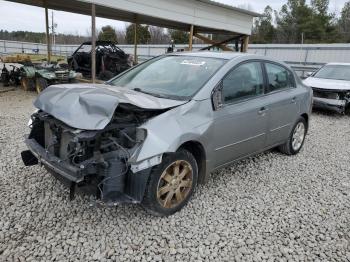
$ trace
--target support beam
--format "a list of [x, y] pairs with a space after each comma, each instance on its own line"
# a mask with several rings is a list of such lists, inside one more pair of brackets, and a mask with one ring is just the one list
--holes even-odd
[[91, 77], [92, 83], [95, 83], [96, 81], [96, 11], [95, 4], [91, 4], [91, 31], [92, 37], [91, 41], [92, 45], [91, 50]]
[[238, 52], [239, 52], [239, 40], [238, 38], [235, 42], [235, 51]]
[[134, 26], [134, 63], [137, 64], [138, 64], [138, 57], [137, 52], [138, 44], [138, 40], [137, 29], [138, 25], [135, 21]]
[[50, 63], [51, 61], [51, 45], [49, 29], [49, 24], [48, 13], [48, 9], [46, 5], [46, 0], [45, 3], [45, 16], [46, 30], [46, 34], [47, 50], [47, 62]]
[[244, 38], [242, 38], [244, 37], [240, 38], [240, 52], [243, 52], [244, 50]]
[[197, 33], [193, 35], [195, 36], [195, 37], [203, 41], [204, 43], [209, 44], [213, 46], [215, 46], [215, 45], [222, 49], [224, 51], [233, 51], [233, 50], [225, 45], [221, 44], [223, 45], [218, 45], [218, 42], [215, 41], [211, 39]]
[[[213, 47], [220, 47], [227, 43], [231, 42], [232, 41], [238, 40], [243, 36], [239, 35], [241, 36], [235, 36], [230, 38], [218, 43], [213, 44], [210, 46], [200, 49], [201, 50], [209, 50]], [[230, 51], [233, 51], [231, 48]]]
[[245, 36], [244, 39], [244, 43], [243, 52], [245, 52], [245, 54], [248, 50], [249, 40], [249, 36]]
[[194, 29], [194, 25], [191, 25], [190, 29], [189, 40], [189, 51], [192, 51], [193, 47], [193, 39]]

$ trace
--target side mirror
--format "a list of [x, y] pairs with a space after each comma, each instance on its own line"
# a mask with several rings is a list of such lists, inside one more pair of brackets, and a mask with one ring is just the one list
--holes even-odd
[[223, 85], [222, 80], [213, 90], [211, 95], [212, 101], [213, 110], [216, 111], [223, 107], [223, 100], [222, 95]]

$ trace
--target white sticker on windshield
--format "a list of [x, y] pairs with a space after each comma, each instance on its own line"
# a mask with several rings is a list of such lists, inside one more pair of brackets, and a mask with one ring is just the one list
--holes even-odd
[[181, 64], [186, 65], [198, 66], [202, 66], [206, 64], [206, 62], [204, 61], [186, 60], [185, 60], [181, 62]]

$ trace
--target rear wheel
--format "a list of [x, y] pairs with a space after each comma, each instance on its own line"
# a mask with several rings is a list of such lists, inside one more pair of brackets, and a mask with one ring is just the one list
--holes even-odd
[[111, 79], [116, 75], [111, 72], [112, 71], [104, 70], [106, 71], [101, 71], [98, 77], [101, 80], [106, 81]]
[[294, 155], [298, 153], [301, 149], [304, 143], [307, 131], [307, 125], [306, 120], [302, 117], [300, 117], [297, 121], [293, 127], [292, 131], [287, 142], [283, 145], [279, 147], [279, 150], [283, 153], [289, 155]]
[[36, 85], [35, 83], [37, 93], [39, 94], [40, 93], [45, 89], [47, 88], [48, 84], [47, 80], [41, 77], [37, 77], [39, 78], [36, 78]]
[[160, 165], [154, 168], [151, 173], [144, 198], [141, 205], [149, 212], [154, 215], [161, 216], [168, 216], [180, 210], [186, 205], [193, 194], [198, 178], [198, 169], [196, 161], [192, 154], [186, 150], [183, 150], [173, 153], [165, 157]]

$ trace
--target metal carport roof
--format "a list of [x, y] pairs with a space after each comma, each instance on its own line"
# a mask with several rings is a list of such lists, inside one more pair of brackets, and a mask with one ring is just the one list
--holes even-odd
[[[217, 33], [250, 35], [252, 26], [253, 18], [261, 15], [260, 14], [208, 0], [177, 0], [175, 1], [169, 0], [71, 0], [11, 0], [9, 1], [57, 10], [82, 14], [87, 15], [91, 15], [91, 4], [96, 4], [96, 16], [106, 18], [125, 21], [133, 23], [146, 24], [175, 29], [189, 31], [191, 25], [194, 25], [196, 33]], [[74, 26], [74, 21], [72, 21], [72, 26]]]
[[[226, 50], [231, 50], [224, 45], [236, 38], [236, 49], [238, 52], [238, 42], [241, 41], [241, 51], [246, 52], [248, 44], [254, 17], [260, 16], [260, 14], [230, 6], [209, 0], [134, 0], [7, 0], [10, 1], [45, 8], [46, 31], [48, 50], [48, 61], [50, 61], [50, 44], [48, 18], [48, 9], [63, 11], [87, 15], [91, 15], [92, 19], [91, 29], [92, 35], [92, 49], [91, 54], [92, 58], [91, 69], [93, 83], [95, 80], [96, 63], [95, 50], [96, 29], [95, 16], [99, 17], [130, 22], [136, 24], [145, 24], [186, 31], [190, 31], [189, 42], [189, 50], [192, 50], [192, 40], [194, 35], [212, 46], [219, 46]], [[213, 33], [230, 35], [229, 39], [218, 43], [198, 33]], [[135, 44], [134, 53], [135, 60], [137, 61], [137, 30], [135, 30], [134, 40]], [[72, 25], [74, 28], [74, 20], [72, 20]]]

